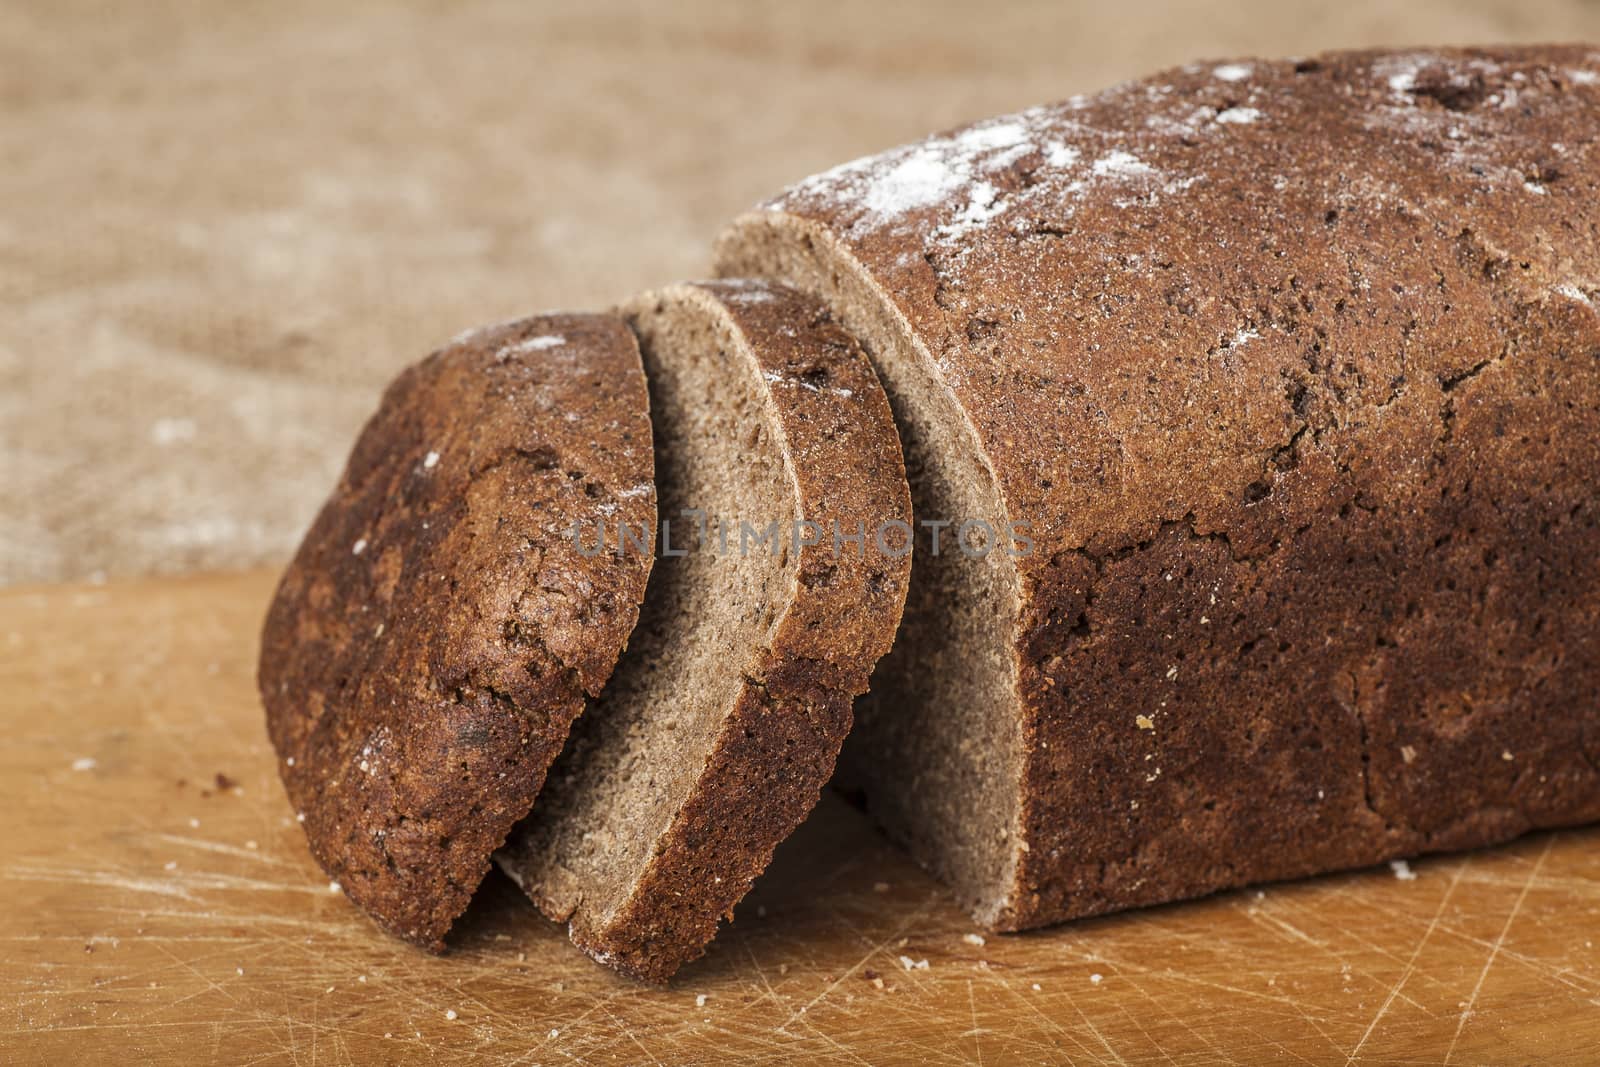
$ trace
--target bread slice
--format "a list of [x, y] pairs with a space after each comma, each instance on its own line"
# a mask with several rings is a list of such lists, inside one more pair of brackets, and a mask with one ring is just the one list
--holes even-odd
[[586, 696], [599, 693], [636, 619], [651, 563], [651, 554], [587, 554], [570, 533], [575, 524], [622, 520], [648, 536], [656, 524], [647, 393], [635, 338], [619, 317], [555, 314], [476, 331], [400, 374], [359, 438], [344, 474], [284, 575], [265, 622], [258, 681], [283, 780], [317, 859], [348, 897], [391, 933], [436, 950], [488, 868], [491, 854], [531, 805]]
[[661, 549], [637, 630], [609, 688], [585, 713], [530, 816], [497, 860], [549, 917], [568, 922], [572, 941], [590, 956], [625, 974], [658, 982], [704, 952], [718, 925], [817, 799], [850, 723], [852, 701], [891, 642], [901, 614], [909, 568], [909, 490], [887, 400], [859, 346], [819, 304], [781, 287], [733, 281], [671, 287], [636, 299], [624, 311], [639, 335], [651, 388], [662, 520]]
[[989, 926], [1016, 929], [1234, 886], [1502, 840], [1531, 829], [1600, 819], [1600, 500], [1593, 489], [1600, 451], [1600, 56], [1589, 46], [1334, 54], [1302, 60], [1199, 63], [1098, 94], [987, 121], [815, 176], [738, 222], [720, 243], [721, 271], [780, 280], [822, 298], [870, 350], [899, 417], [918, 515], [1028, 524], [1017, 554], [917, 556], [902, 639], [880, 667], [840, 764], [877, 816]]

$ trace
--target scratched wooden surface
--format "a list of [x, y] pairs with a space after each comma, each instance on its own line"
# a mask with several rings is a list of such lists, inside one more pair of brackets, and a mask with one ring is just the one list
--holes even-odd
[[1597, 1063], [1600, 1049], [1600, 830], [1538, 835], [1497, 851], [1416, 861], [1409, 881], [1385, 868], [984, 941], [942, 893], [844, 805], [828, 800], [788, 845], [709, 954], [664, 990], [635, 986], [587, 962], [495, 876], [458, 929], [451, 954], [436, 959], [381, 936], [318, 874], [276, 780], [252, 685], [255, 636], [272, 576], [260, 573], [0, 593], [0, 800], [6, 815], [0, 867], [0, 1059], [7, 1063], [136, 1062], [324, 1063], [448, 1058], [467, 1063], [753, 1062], [1372, 1063]]

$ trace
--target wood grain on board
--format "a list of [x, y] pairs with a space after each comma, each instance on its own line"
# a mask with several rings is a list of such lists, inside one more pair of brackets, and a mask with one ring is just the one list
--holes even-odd
[[1500, 849], [1248, 891], [1016, 936], [982, 938], [947, 897], [852, 810], [830, 797], [790, 842], [704, 959], [659, 990], [621, 980], [587, 961], [495, 875], [438, 958], [380, 935], [314, 867], [276, 777], [252, 682], [256, 635], [273, 576], [259, 574], [13, 590], [0, 595], [0, 802], [6, 814], [0, 874], [0, 1058], [9, 1063], [132, 1062], [329, 1063], [441, 1058], [472, 1064], [712, 1061], [857, 1063], [1594, 1063], [1600, 1050], [1600, 829], [1538, 835]]

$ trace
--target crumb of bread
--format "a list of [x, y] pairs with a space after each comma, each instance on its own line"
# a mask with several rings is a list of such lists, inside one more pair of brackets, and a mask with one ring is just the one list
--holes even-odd
[[1416, 880], [1417, 876], [1405, 859], [1391, 861], [1389, 865], [1393, 872], [1396, 879], [1406, 881]]

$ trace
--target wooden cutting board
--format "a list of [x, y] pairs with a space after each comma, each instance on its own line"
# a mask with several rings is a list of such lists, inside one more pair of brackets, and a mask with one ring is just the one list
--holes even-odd
[[0, 1059], [7, 1063], [142, 1062], [310, 1063], [442, 1058], [468, 1063], [880, 1062], [1243, 1063], [1600, 1063], [1600, 829], [1541, 834], [1495, 851], [1425, 859], [1399, 874], [1385, 867], [984, 941], [944, 893], [851, 810], [830, 797], [788, 844], [705, 958], [664, 988], [641, 987], [588, 963], [496, 874], [457, 929], [449, 955], [434, 957], [380, 935], [313, 865], [276, 776], [253, 686], [255, 643], [272, 576], [244, 575], [0, 593], [0, 801], [6, 813], [0, 869]]

